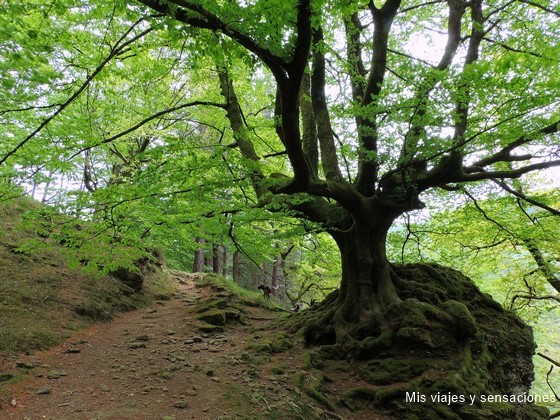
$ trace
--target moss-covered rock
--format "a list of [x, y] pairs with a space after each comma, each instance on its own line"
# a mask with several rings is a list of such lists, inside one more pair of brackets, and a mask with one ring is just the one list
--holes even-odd
[[227, 322], [229, 322], [234, 321], [244, 325], [250, 324], [247, 318], [241, 310], [236, 308], [227, 308], [223, 311], [225, 312]]
[[207, 310], [216, 308], [219, 309], [223, 309], [227, 308], [231, 303], [227, 300], [222, 298], [218, 299], [213, 296], [206, 298], [201, 300], [195, 307], [195, 312], [199, 313], [207, 311]]
[[224, 330], [223, 326], [215, 325], [210, 324], [205, 322], [200, 322], [197, 327], [200, 332], [205, 333], [222, 333]]
[[280, 353], [285, 351], [293, 347], [293, 339], [294, 338], [283, 332], [276, 334], [269, 338], [260, 338], [248, 347], [253, 350], [254, 350], [258, 353]]
[[482, 293], [470, 279], [457, 271], [436, 265], [412, 264], [393, 268], [395, 288], [401, 300], [379, 310], [377, 314], [360, 322], [377, 324], [345, 327], [337, 315], [337, 296], [333, 294], [312, 311], [306, 311], [292, 322], [294, 326], [303, 327], [304, 337], [309, 344], [319, 345], [321, 357], [343, 358], [351, 362], [355, 369], [370, 386], [344, 394], [341, 403], [354, 410], [370, 403], [398, 418], [415, 419], [547, 419], [547, 410], [531, 404], [516, 404], [509, 402], [482, 403], [480, 397], [484, 395], [519, 395], [529, 392], [533, 376], [532, 358], [535, 348], [531, 329], [514, 314], [505, 310], [487, 294]]
[[477, 332], [476, 321], [466, 305], [455, 300], [448, 300], [441, 305], [444, 310], [453, 318], [456, 328], [456, 334], [460, 337], [464, 339], [471, 337]]
[[224, 327], [228, 322], [236, 322], [245, 325], [249, 323], [245, 313], [241, 299], [214, 282], [218, 280], [211, 276], [205, 276], [199, 283], [211, 288], [214, 293], [210, 296], [202, 299], [193, 307], [192, 311], [196, 313], [196, 317], [201, 323], [201, 331], [210, 332], [216, 332], [207, 326], [209, 325]]
[[227, 320], [225, 312], [221, 310], [217, 309], [210, 309], [206, 311], [197, 315], [197, 319], [206, 323], [217, 326], [221, 326], [225, 325]]

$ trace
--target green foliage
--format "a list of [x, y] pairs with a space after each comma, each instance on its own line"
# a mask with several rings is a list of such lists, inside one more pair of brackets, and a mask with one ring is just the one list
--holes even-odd
[[[263, 210], [300, 217], [289, 209], [306, 202], [307, 195], [274, 198], [260, 208], [248, 175], [255, 168], [267, 175], [277, 173], [292, 174], [272, 117], [276, 87], [266, 66], [223, 30], [213, 32], [180, 23], [172, 19], [153, 19], [138, 2], [112, 2], [60, 0], [47, 3], [37, 0], [23, 4], [11, 2], [1, 5], [0, 36], [3, 60], [0, 78], [4, 141], [0, 147], [0, 157], [15, 151], [0, 167], [1, 184], [12, 188], [16, 183], [40, 192], [68, 215], [97, 222], [95, 230], [109, 232], [132, 246], [136, 241], [165, 247], [171, 267], [190, 268], [196, 244], [192, 240], [198, 235], [210, 242], [241, 248], [259, 264], [274, 256], [275, 240], [266, 240], [270, 233], [267, 223], [273, 218], [275, 237], [299, 237], [309, 228]], [[353, 177], [359, 156], [379, 160], [385, 171], [399, 159], [401, 142], [393, 139], [412, 121], [410, 111], [418, 104], [408, 75], [436, 87], [421, 116], [415, 116], [425, 127], [418, 158], [430, 159], [452, 146], [452, 139], [443, 131], [456, 123], [449, 111], [465, 93], [457, 85], [469, 86], [472, 121], [465, 135], [473, 139], [464, 149], [496, 150], [529, 129], [540, 127], [546, 119], [537, 110], [551, 108], [557, 96], [553, 66], [545, 64], [556, 57], [549, 46], [554, 44], [556, 25], [543, 26], [542, 19], [526, 19], [540, 13], [512, 4], [500, 11], [502, 20], [508, 19], [508, 51], [498, 41], [488, 44], [485, 55], [462, 71], [457, 64], [444, 71], [435, 71], [422, 60], [406, 54], [389, 55], [390, 71], [377, 101], [363, 107], [351, 99], [344, 75], [353, 71], [336, 40], [347, 16], [368, 6], [360, 1], [339, 4], [323, 0], [311, 2], [313, 27], [325, 30], [325, 42], [314, 47], [323, 51], [332, 63], [326, 84], [338, 86], [337, 98], [331, 101], [332, 123], [339, 136], [337, 148], [349, 178]], [[296, 2], [211, 2], [203, 2], [207, 9], [274, 55], [288, 60], [296, 47]], [[401, 13], [389, 47], [405, 51], [418, 42], [418, 33], [428, 25], [433, 31], [420, 34], [438, 52], [440, 40], [433, 34], [447, 23], [447, 9], [440, 4], [428, 4], [412, 13]], [[234, 139], [224, 112], [215, 67], [228, 67], [243, 108], [247, 132], [261, 161], [253, 162], [232, 146]], [[331, 245], [324, 245], [324, 261], [316, 269], [318, 256], [297, 261], [296, 287], [322, 277], [329, 288], [338, 274]], [[95, 247], [102, 251], [86, 267], [110, 269], [123, 248], [92, 239], [94, 228], [71, 239], [89, 255]], [[355, 140], [354, 118], [377, 119], [379, 134], [388, 138], [375, 152], [359, 149]], [[91, 192], [84, 188], [83, 171], [89, 171]], [[74, 226], [69, 225], [60, 235], [74, 234]], [[54, 193], [53, 182], [63, 186]], [[370, 28], [362, 36], [371, 36]], [[262, 235], [252, 235], [256, 228]], [[80, 261], [79, 251], [73, 261]]]
[[337, 247], [333, 240], [325, 234], [318, 235], [308, 235], [303, 237], [297, 244], [298, 245], [288, 256], [285, 262], [285, 267], [286, 275], [292, 280], [292, 284], [288, 292], [297, 301], [310, 304], [313, 299], [318, 302], [324, 299], [332, 290], [336, 289], [340, 281], [341, 270]]
[[[153, 247], [163, 248], [171, 268], [191, 269], [194, 250], [219, 244], [242, 253], [251, 262], [245, 272], [265, 271], [282, 255], [288, 300], [310, 302], [338, 286], [342, 272], [337, 244], [323, 233], [343, 234], [359, 219], [375, 225], [375, 212], [356, 214], [355, 207], [391, 202], [396, 213], [419, 207], [413, 199], [424, 190], [432, 206], [410, 230], [400, 223], [389, 237], [389, 254], [393, 261], [437, 260], [466, 272], [503, 303], [536, 322], [550, 315], [556, 321], [557, 302], [513, 298], [528, 292], [540, 295], [552, 292], [527, 245], [531, 240], [557, 274], [558, 220], [537, 207], [502, 196], [506, 179], [522, 177], [527, 190], [539, 190], [540, 185], [510, 171], [558, 165], [558, 66], [560, 25], [547, 6], [532, 2], [484, 3], [482, 21], [474, 21], [476, 2], [460, 3], [469, 10], [458, 20], [459, 40], [454, 58], [444, 63], [448, 32], [450, 2], [402, 3], [393, 20], [373, 18], [385, 2], [311, 0], [309, 26], [324, 33], [303, 45], [307, 29], [296, 13], [305, 2], [253, 0], [249, 1], [153, 2], [154, 7], [170, 6], [165, 18], [137, 1], [34, 0], [25, 2], [3, 2], [0, 6], [0, 200], [9, 200], [25, 191], [50, 205], [29, 212], [20, 230], [25, 241], [11, 229], [0, 231], [0, 240], [10, 248], [10, 256], [25, 265], [40, 248], [48, 254], [57, 243], [65, 246], [73, 267], [104, 275], [120, 267], [130, 268]], [[314, 138], [321, 159], [310, 179], [298, 180], [301, 192], [283, 188], [297, 171], [294, 162], [309, 162], [309, 156], [300, 155], [304, 115], [298, 115], [298, 84], [290, 85], [298, 69], [316, 77], [317, 55], [326, 61], [324, 120], [314, 119], [315, 128], [333, 127], [332, 152]], [[243, 127], [233, 127], [218, 74], [225, 71], [235, 87]], [[470, 184], [468, 193], [479, 198], [484, 213], [475, 205], [448, 209], [456, 195], [436, 189], [459, 190], [460, 184]], [[533, 195], [537, 201], [557, 210], [559, 200], [556, 190]], [[392, 22], [385, 51], [379, 51], [379, 22]], [[279, 105], [296, 107], [295, 117], [280, 127]], [[329, 157], [338, 162], [342, 180], [327, 179]], [[366, 166], [376, 167], [362, 185], [357, 186], [356, 176]], [[444, 165], [454, 152], [462, 156], [457, 168]], [[251, 145], [256, 158], [241, 150], [240, 144]], [[485, 32], [480, 46], [472, 44], [480, 30]], [[500, 190], [484, 179], [492, 172]], [[190, 24], [175, 20], [183, 13]], [[257, 275], [243, 283], [254, 286]], [[277, 133], [291, 133], [291, 138], [281, 138]], [[206, 246], [194, 241], [203, 237]], [[192, 2], [199, 10], [187, 9]]]

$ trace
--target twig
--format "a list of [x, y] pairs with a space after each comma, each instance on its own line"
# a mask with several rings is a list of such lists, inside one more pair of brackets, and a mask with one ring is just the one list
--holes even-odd
[[15, 399], [10, 400], [12, 401], [7, 401], [6, 399], [2, 398], [0, 398], [0, 401], [4, 402], [4, 403], [13, 407], [14, 407], [18, 404], [17, 403]]
[[273, 411], [272, 410], [267, 400], [262, 396], [261, 395], [261, 399], [265, 402], [267, 406], [269, 411]]
[[551, 390], [554, 395], [556, 399], [556, 401], [559, 401], [560, 399], [552, 386], [549, 381], [549, 377], [552, 372], [554, 368], [554, 366], [551, 366], [547, 374], [546, 379], [547, 384]]
[[551, 295], [538, 296], [534, 295], [528, 295], [516, 294], [512, 299], [512, 305], [514, 304], [517, 299], [538, 300], [554, 300], [558, 302], [560, 302], [560, 298], [559, 296]]
[[560, 362], [558, 362], [543, 354], [544, 353], [537, 352], [537, 355], [543, 358], [552, 363], [558, 367], [560, 367]]

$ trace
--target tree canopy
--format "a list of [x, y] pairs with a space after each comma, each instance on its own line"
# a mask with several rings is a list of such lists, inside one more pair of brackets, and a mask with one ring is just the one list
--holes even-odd
[[335, 238], [343, 257], [343, 288], [350, 287], [344, 278], [358, 278], [370, 289], [352, 292], [351, 308], [363, 296], [382, 296], [381, 301], [394, 301], [385, 248], [386, 232], [400, 214], [423, 208], [426, 200], [452, 199], [459, 194], [487, 195], [489, 191], [507, 194], [558, 216], [558, 210], [531, 192], [534, 182], [519, 190], [515, 182], [528, 174], [559, 166], [558, 51], [559, 14], [545, 2], [401, 2], [337, 2], [304, 0], [289, 2], [144, 1], [104, 3], [94, 1], [8, 2], [2, 6], [2, 111], [3, 140], [0, 152], [3, 195], [18, 184], [49, 190], [56, 181], [64, 186], [59, 201], [79, 215], [107, 221], [139, 239], [187, 224], [198, 230], [203, 218], [208, 230], [224, 235], [267, 213], [281, 213], [301, 221], [301, 232], [326, 231]]

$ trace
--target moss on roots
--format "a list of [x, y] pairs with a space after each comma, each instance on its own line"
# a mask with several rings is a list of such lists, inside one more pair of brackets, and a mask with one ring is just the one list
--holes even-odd
[[[317, 347], [312, 352], [314, 366], [320, 365], [321, 360], [346, 358], [371, 386], [346, 393], [341, 402], [345, 406], [358, 409], [368, 402], [399, 417], [430, 419], [485, 419], [547, 419], [547, 410], [531, 404], [516, 404], [509, 402], [485, 403], [480, 400], [483, 395], [520, 395], [528, 392], [533, 378], [532, 356], [535, 349], [532, 330], [515, 315], [505, 310], [489, 296], [481, 292], [472, 281], [457, 271], [435, 265], [413, 264], [393, 268], [395, 286], [401, 301], [382, 308], [379, 315], [363, 317], [357, 324], [346, 325], [336, 311], [341, 304], [336, 293], [314, 308], [293, 316], [287, 321], [291, 330], [301, 330], [308, 346]], [[411, 402], [414, 393], [426, 401]]]

